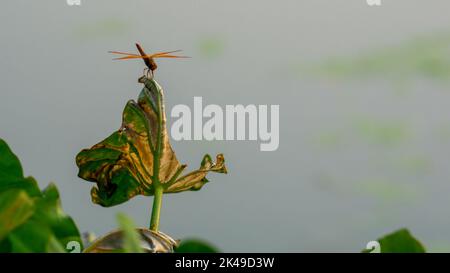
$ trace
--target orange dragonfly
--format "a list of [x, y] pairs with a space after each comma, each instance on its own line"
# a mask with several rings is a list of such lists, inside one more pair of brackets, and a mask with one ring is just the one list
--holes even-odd
[[116, 58], [113, 59], [116, 60], [120, 60], [139, 59], [143, 59], [145, 64], [151, 72], [153, 77], [154, 72], [157, 68], [157, 63], [153, 60], [156, 58], [189, 58], [188, 56], [184, 56], [172, 55], [172, 53], [179, 52], [182, 50], [169, 51], [167, 52], [161, 52], [150, 54], [146, 54], [142, 48], [137, 42], [136, 46], [140, 54], [140, 55], [136, 54], [116, 51], [109, 51], [109, 53], [121, 55], [125, 55], [124, 56]]

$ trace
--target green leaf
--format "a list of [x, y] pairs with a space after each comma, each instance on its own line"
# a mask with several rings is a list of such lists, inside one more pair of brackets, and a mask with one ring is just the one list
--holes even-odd
[[40, 222], [44, 222], [48, 228], [50, 228], [52, 233], [61, 243], [64, 247], [68, 242], [75, 240], [81, 242], [79, 232], [73, 219], [62, 211], [59, 193], [55, 185], [51, 183], [46, 187], [42, 193], [42, 198], [36, 200], [36, 205], [37, 209], [33, 217]]
[[124, 242], [123, 243], [123, 249], [125, 253], [143, 253], [143, 250], [141, 245], [141, 241], [140, 234], [136, 231], [135, 226], [132, 220], [127, 216], [125, 214], [119, 213], [117, 216], [117, 220], [121, 229], [123, 233]]
[[24, 190], [31, 196], [36, 196], [40, 195], [40, 191], [38, 186], [35, 180], [31, 177], [24, 178], [22, 167], [17, 157], [11, 150], [7, 144], [4, 140], [0, 138], [0, 192], [12, 189], [19, 189]]
[[218, 253], [219, 251], [218, 249], [207, 242], [199, 239], [188, 239], [186, 240], [182, 240], [180, 244], [175, 250], [175, 252], [180, 253]]
[[9, 234], [8, 238], [11, 243], [12, 248], [11, 248], [10, 252], [17, 253], [25, 253], [58, 252], [65, 252], [63, 245], [55, 236], [51, 229], [45, 222], [35, 219], [31, 219], [22, 225], [13, 232]]
[[14, 189], [3, 192], [0, 192], [0, 223], [2, 223], [0, 226], [0, 241], [10, 232], [17, 227], [21, 225], [29, 219], [33, 213], [35, 207], [33, 202], [29, 196], [23, 191]]
[[152, 196], [155, 192], [155, 187], [163, 187], [165, 193], [173, 193], [190, 190], [198, 190], [207, 182], [206, 175], [209, 171], [223, 173], [227, 172], [222, 154], [217, 155], [215, 164], [209, 155], [205, 156], [199, 169], [195, 171], [180, 177], [186, 166], [180, 164], [169, 142], [169, 138], [166, 127], [166, 117], [164, 109], [163, 91], [160, 85], [153, 79], [142, 77], [139, 81], [145, 85], [136, 102], [131, 100], [126, 104], [122, 117], [122, 127], [107, 138], [89, 149], [82, 150], [76, 157], [76, 163], [79, 168], [78, 176], [88, 181], [97, 182], [97, 187], [92, 187], [91, 194], [93, 202], [105, 206], [113, 206], [124, 202], [137, 195]]
[[423, 245], [415, 238], [411, 234], [408, 229], [400, 229], [381, 238], [377, 240], [380, 245], [380, 249], [381, 253], [425, 253], [426, 251]]
[[21, 165], [18, 159], [9, 148], [5, 141], [0, 138], [0, 251], [5, 252], [65, 252], [65, 245], [70, 241], [77, 241], [81, 244], [80, 234], [73, 220], [62, 211], [58, 190], [54, 184], [50, 184], [46, 189], [41, 192], [35, 180], [31, 177], [24, 177]]
[[11, 150], [7, 144], [3, 139], [0, 139], [0, 177], [0, 181], [17, 178], [18, 177], [23, 177], [23, 172], [22, 167], [18, 158], [17, 157]]

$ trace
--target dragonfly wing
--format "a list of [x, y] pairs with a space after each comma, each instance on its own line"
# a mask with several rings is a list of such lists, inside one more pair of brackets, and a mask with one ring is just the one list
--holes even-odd
[[141, 56], [129, 55], [127, 56], [115, 58], [112, 60], [121, 60], [136, 59], [145, 59], [148, 57], [146, 56]]
[[181, 52], [183, 50], [173, 50], [175, 51], [160, 52], [158, 52], [150, 55], [155, 56], [164, 55], [177, 52]]
[[[187, 56], [183, 56], [173, 55], [171, 53], [179, 52], [182, 50], [178, 50], [163, 52], [159, 52], [152, 54], [148, 55], [144, 55], [144, 52], [140, 50], [140, 51], [142, 55], [135, 54], [131, 53], [116, 51], [109, 51], [109, 53], [121, 55], [125, 55], [124, 56], [116, 58], [113, 59], [115, 60], [119, 60], [140, 59], [144, 59], [144, 61], [153, 58], [191, 58]], [[139, 45], [138, 48], [139, 50]]]
[[131, 53], [116, 51], [108, 51], [108, 53], [117, 54], [121, 55], [134, 56], [141, 57], [141, 55]]
[[153, 56], [153, 58], [190, 58], [189, 56], [185, 56], [169, 55], [159, 55], [157, 56]]

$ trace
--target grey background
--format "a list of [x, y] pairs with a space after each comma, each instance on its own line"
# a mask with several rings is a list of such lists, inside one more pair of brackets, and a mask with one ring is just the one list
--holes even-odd
[[[280, 104], [280, 148], [274, 152], [259, 152], [259, 143], [246, 141], [171, 141], [179, 159], [192, 169], [197, 167], [204, 153], [225, 153], [229, 175], [209, 175], [212, 182], [200, 191], [164, 196], [161, 229], [175, 238], [199, 237], [210, 241], [224, 251], [280, 251], [284, 252], [323, 251], [359, 251], [369, 241], [400, 227], [407, 227], [433, 251], [450, 251], [449, 180], [450, 117], [447, 63], [438, 63], [439, 77], [431, 77], [422, 71], [402, 67], [390, 70], [395, 64], [418, 57], [415, 53], [395, 59], [417, 37], [444, 37], [450, 29], [449, 1], [383, 0], [382, 7], [369, 7], [365, 0], [253, 1], [83, 1], [80, 7], [70, 7], [63, 1], [2, 1], [0, 9], [0, 134], [20, 157], [26, 174], [35, 176], [42, 187], [54, 180], [61, 192], [64, 210], [73, 216], [82, 231], [92, 231], [99, 235], [117, 227], [115, 216], [118, 211], [127, 212], [139, 225], [148, 226], [152, 198], [136, 197], [126, 204], [111, 208], [103, 208], [91, 203], [89, 192], [92, 184], [77, 178], [74, 158], [77, 152], [98, 142], [120, 126], [122, 108], [128, 99], [136, 98], [141, 88], [136, 79], [142, 74], [143, 65], [140, 61], [112, 62], [108, 50], [135, 51], [133, 42], [140, 42], [149, 52], [180, 49], [193, 58], [188, 60], [160, 60], [156, 76], [166, 93], [167, 113], [176, 104], [193, 105], [193, 96], [202, 96], [205, 104]], [[386, 56], [374, 70], [359, 74], [361, 69], [351, 67], [360, 56], [369, 56], [381, 48], [400, 48], [395, 54]], [[333, 77], [314, 68], [335, 57], [350, 59], [349, 75]], [[446, 55], [435, 55], [433, 38], [423, 52], [438, 60]], [[444, 40], [442, 48], [449, 48]]]

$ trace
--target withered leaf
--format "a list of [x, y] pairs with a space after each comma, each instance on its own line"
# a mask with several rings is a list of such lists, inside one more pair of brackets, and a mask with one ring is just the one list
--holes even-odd
[[209, 155], [205, 155], [199, 169], [185, 175], [180, 175], [187, 166], [180, 164], [169, 142], [169, 138], [166, 127], [166, 121], [162, 87], [154, 80], [144, 76], [138, 80], [145, 85], [136, 102], [131, 100], [127, 103], [123, 112], [122, 124], [121, 128], [102, 141], [91, 148], [82, 150], [76, 157], [76, 163], [79, 168], [78, 176], [86, 180], [98, 183], [96, 187], [92, 188], [91, 195], [94, 202], [104, 206], [113, 206], [124, 202], [137, 195], [153, 195], [155, 185], [162, 185], [165, 193], [173, 193], [191, 190], [199, 190], [207, 181], [206, 176], [209, 171], [223, 173], [227, 172], [222, 154], [218, 154], [214, 163]]

